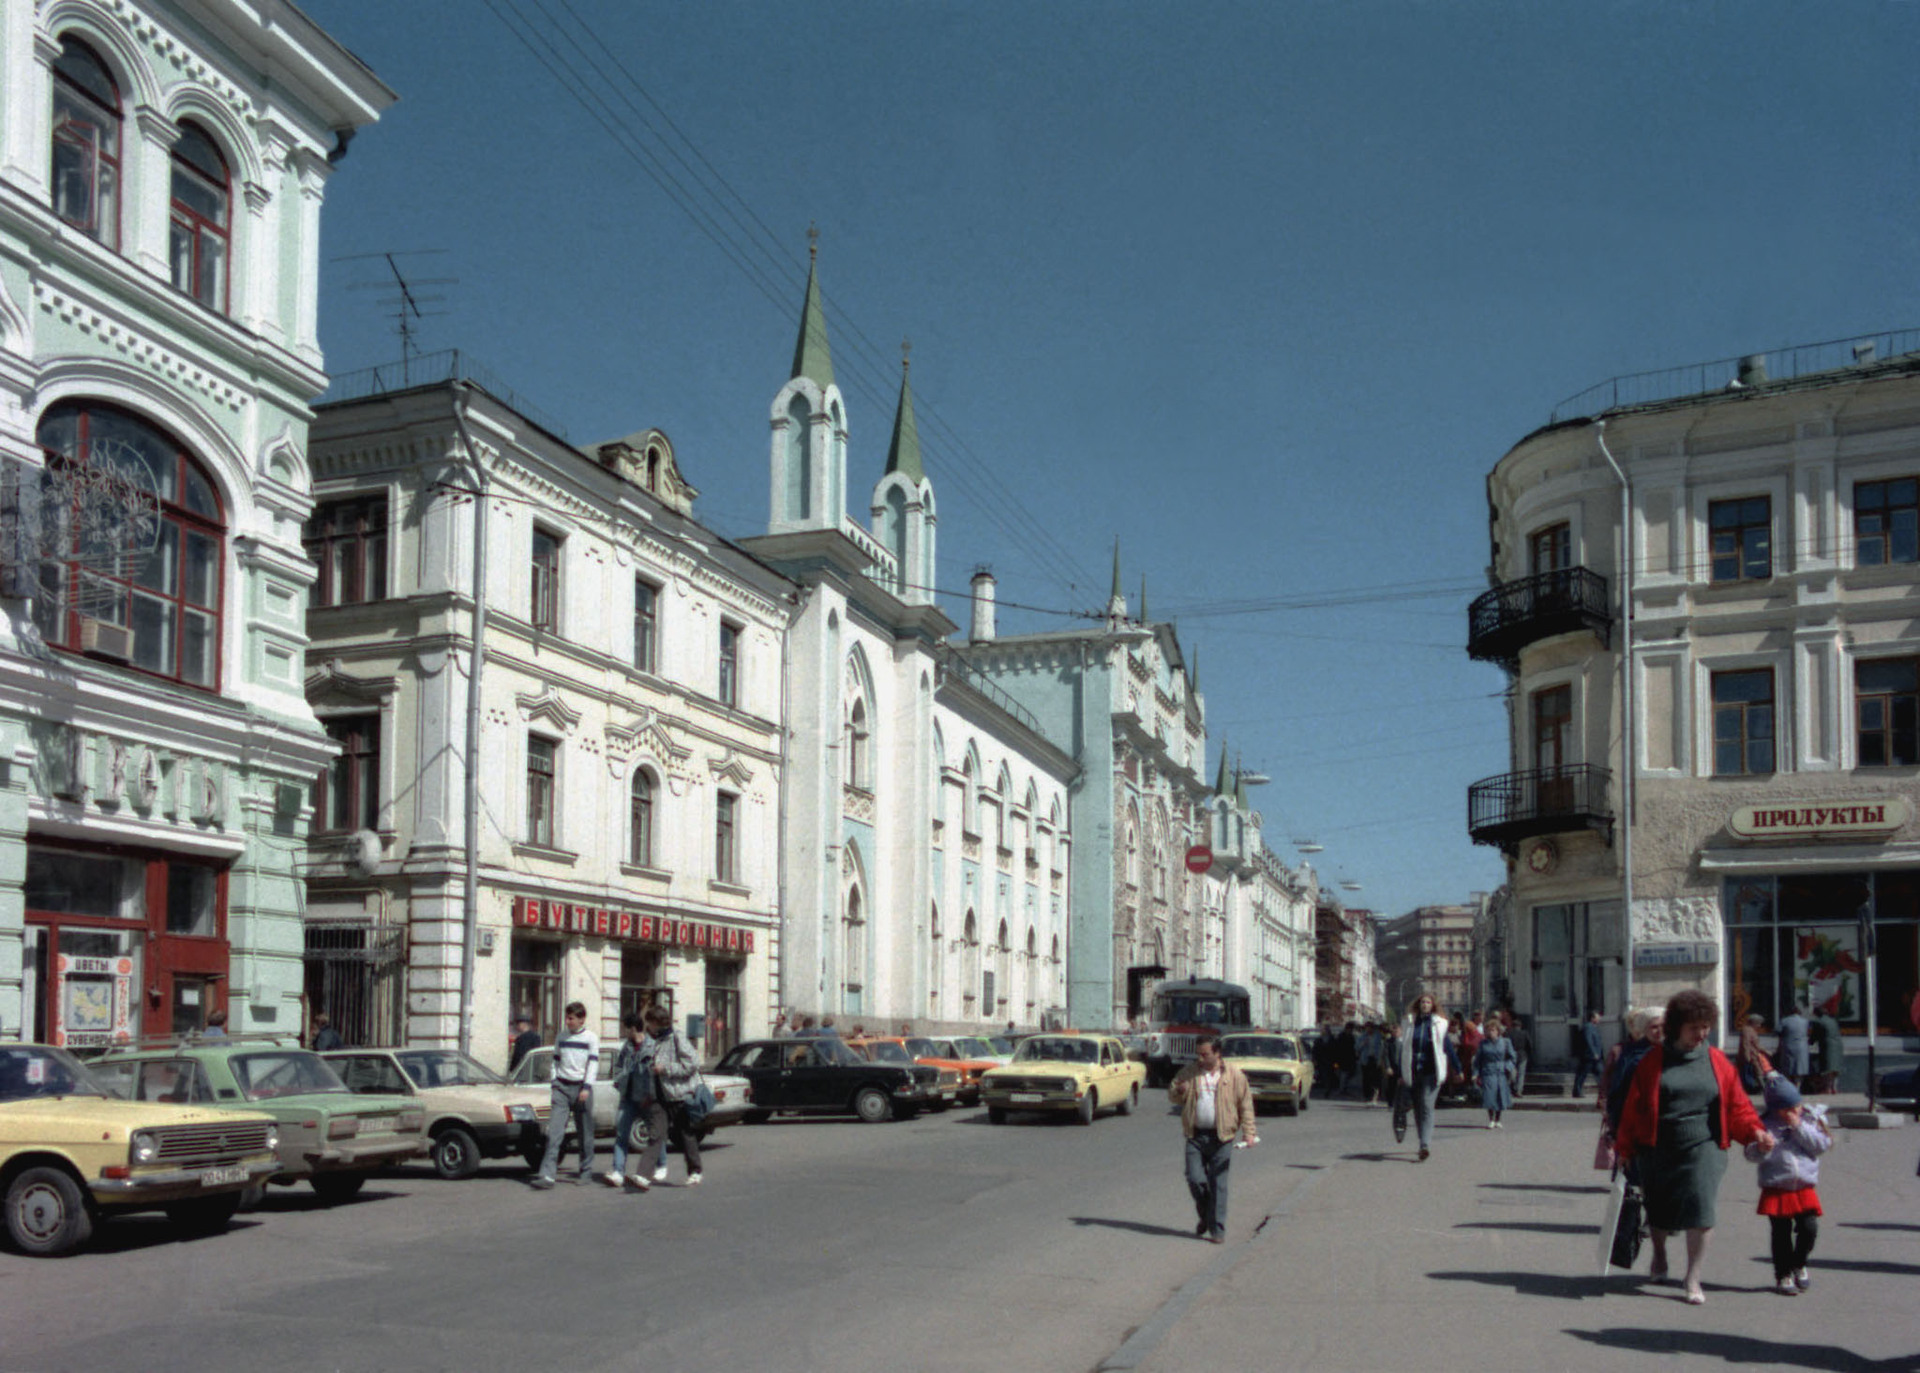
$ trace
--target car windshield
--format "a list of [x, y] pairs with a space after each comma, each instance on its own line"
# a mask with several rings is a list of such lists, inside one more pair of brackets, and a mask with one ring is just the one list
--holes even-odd
[[1008, 1055], [1014, 1052], [1015, 1046], [1012, 1040], [1001, 1037], [991, 1037], [988, 1042], [990, 1053], [994, 1055]]
[[1061, 1037], [1040, 1036], [1023, 1041], [1014, 1057], [1014, 1062], [1054, 1061], [1091, 1064], [1099, 1060], [1098, 1046], [1094, 1041]]
[[0, 1046], [0, 1102], [20, 1101], [38, 1097], [89, 1096], [104, 1097], [109, 1095], [81, 1063], [62, 1049], [33, 1045]]
[[915, 1057], [945, 1057], [938, 1050], [933, 1041], [922, 1038], [914, 1038], [906, 1041], [907, 1050]]
[[879, 1062], [908, 1063], [913, 1062], [913, 1057], [903, 1045], [891, 1042], [877, 1042], [868, 1045], [868, 1055], [871, 1061]]
[[416, 1050], [400, 1052], [397, 1057], [409, 1076], [422, 1088], [506, 1084], [505, 1078], [466, 1055], [454, 1050]]
[[1225, 1039], [1221, 1043], [1221, 1054], [1226, 1057], [1280, 1059], [1296, 1059], [1298, 1055], [1294, 1040], [1272, 1036], [1237, 1036]]
[[283, 1096], [316, 1093], [345, 1093], [349, 1090], [326, 1062], [312, 1052], [288, 1050], [235, 1055], [229, 1063], [236, 1080], [248, 1099], [257, 1101]]
[[823, 1062], [838, 1065], [857, 1065], [867, 1061], [845, 1043], [837, 1038], [822, 1038], [811, 1042], [818, 1051]]
[[986, 1040], [978, 1038], [959, 1038], [954, 1041], [954, 1047], [962, 1056], [981, 1059], [997, 1057], [1002, 1052], [993, 1048]]

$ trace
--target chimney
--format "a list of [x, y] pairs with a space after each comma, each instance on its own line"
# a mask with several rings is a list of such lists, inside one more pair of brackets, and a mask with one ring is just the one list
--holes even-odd
[[971, 617], [970, 640], [975, 643], [986, 643], [995, 638], [996, 581], [989, 565], [979, 565], [971, 579]]
[[1742, 386], [1751, 386], [1765, 383], [1768, 379], [1765, 354], [1751, 354], [1741, 358], [1738, 365], [1737, 379]]

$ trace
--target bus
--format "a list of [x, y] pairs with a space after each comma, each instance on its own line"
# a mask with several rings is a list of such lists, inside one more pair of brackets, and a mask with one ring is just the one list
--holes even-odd
[[1250, 992], [1243, 986], [1215, 979], [1197, 978], [1162, 982], [1154, 990], [1150, 1007], [1148, 1043], [1148, 1085], [1167, 1086], [1181, 1067], [1195, 1059], [1197, 1038], [1204, 1033], [1222, 1034], [1252, 1028]]

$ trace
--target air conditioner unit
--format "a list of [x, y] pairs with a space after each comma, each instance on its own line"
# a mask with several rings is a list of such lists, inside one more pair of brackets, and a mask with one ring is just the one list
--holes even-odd
[[80, 651], [120, 661], [128, 661], [132, 653], [132, 630], [128, 627], [101, 620], [83, 617], [80, 621]]

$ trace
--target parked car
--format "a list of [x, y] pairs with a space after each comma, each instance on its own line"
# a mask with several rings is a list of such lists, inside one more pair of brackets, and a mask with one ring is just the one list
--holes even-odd
[[0, 1044], [0, 1196], [4, 1196], [6, 1235], [25, 1254], [51, 1257], [71, 1252], [88, 1242], [98, 1218], [159, 1208], [176, 1224], [203, 1234], [224, 1229], [247, 1194], [277, 1170], [277, 1127], [272, 1117], [256, 1111], [243, 1113], [160, 1100], [137, 1102], [118, 1099], [65, 1049], [35, 1044]]
[[1222, 1057], [1231, 1058], [1247, 1077], [1257, 1114], [1263, 1107], [1281, 1107], [1291, 1116], [1309, 1108], [1314, 1072], [1311, 1060], [1304, 1056], [1298, 1039], [1292, 1035], [1258, 1032], [1226, 1034], [1219, 1043]]
[[265, 1112], [277, 1121], [279, 1168], [269, 1180], [282, 1186], [309, 1180], [317, 1194], [332, 1204], [356, 1196], [372, 1172], [419, 1155], [428, 1149], [424, 1104], [411, 1096], [355, 1096], [320, 1055], [273, 1037], [236, 1036], [231, 1038], [189, 1039], [169, 1047], [111, 1053], [89, 1065], [108, 1090], [130, 1101], [179, 1100], [227, 1111]]
[[937, 1067], [954, 1069], [959, 1074], [958, 1104], [977, 1107], [980, 1097], [980, 1080], [986, 1071], [1000, 1064], [995, 1059], [969, 1057], [961, 1052], [959, 1044], [951, 1039], [908, 1037], [904, 1043], [918, 1061]]
[[932, 1057], [921, 1057], [910, 1047], [903, 1036], [845, 1040], [850, 1048], [873, 1062], [889, 1062], [903, 1064], [921, 1063], [935, 1068], [937, 1073], [937, 1099], [929, 1103], [931, 1110], [946, 1111], [960, 1099], [962, 1086], [961, 1074], [957, 1064]]
[[[701, 1122], [698, 1133], [702, 1140], [719, 1128], [739, 1122], [747, 1113], [753, 1096], [746, 1078], [715, 1072], [703, 1072], [702, 1076], [715, 1098], [715, 1107]], [[596, 1136], [612, 1136], [619, 1102], [611, 1081], [619, 1046], [617, 1042], [602, 1048], [593, 1097]], [[530, 1051], [516, 1067], [513, 1080], [517, 1086], [537, 1086], [544, 1092], [551, 1088], [553, 1050], [551, 1045]], [[634, 1138], [629, 1140], [629, 1147], [645, 1147], [644, 1123], [636, 1123]]]
[[982, 1080], [982, 1094], [991, 1124], [1003, 1124], [1011, 1111], [1073, 1111], [1081, 1124], [1091, 1124], [1098, 1111], [1111, 1107], [1121, 1115], [1130, 1114], [1138, 1104], [1146, 1073], [1146, 1065], [1130, 1060], [1120, 1039], [1110, 1035], [1072, 1034], [1041, 1034], [1022, 1040], [1010, 1064], [987, 1071]]
[[955, 1036], [949, 1041], [953, 1046], [958, 1057], [971, 1060], [990, 1061], [999, 1067], [1011, 1062], [1015, 1046], [1003, 1039], [996, 1040], [980, 1036]]
[[1916, 1098], [1916, 1076], [1918, 1071], [1913, 1065], [1884, 1071], [1878, 1075], [1874, 1097], [1876, 1106], [1891, 1106], [1912, 1109], [1920, 1103]]
[[924, 1065], [868, 1061], [837, 1038], [748, 1041], [736, 1046], [717, 1064], [720, 1072], [742, 1076], [752, 1085], [752, 1104], [745, 1117], [751, 1123], [763, 1122], [779, 1111], [821, 1114], [852, 1114], [869, 1123], [908, 1118], [938, 1100], [938, 1071]]
[[483, 1160], [517, 1156], [536, 1169], [542, 1161], [550, 1099], [547, 1090], [517, 1085], [458, 1050], [439, 1048], [337, 1050], [321, 1054], [351, 1091], [364, 1095], [415, 1096], [425, 1105], [429, 1156], [438, 1175], [449, 1180], [473, 1177]]

